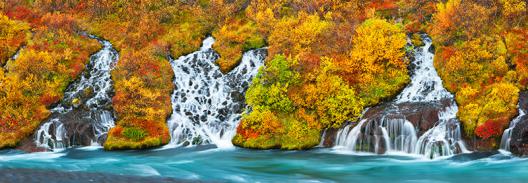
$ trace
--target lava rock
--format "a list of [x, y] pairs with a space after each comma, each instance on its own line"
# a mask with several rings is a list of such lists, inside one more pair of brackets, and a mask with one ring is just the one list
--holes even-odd
[[27, 138], [19, 142], [18, 147], [17, 145], [16, 149], [19, 150], [30, 153], [37, 152], [43, 152], [47, 151], [47, 149], [39, 147], [36, 145], [34, 140], [30, 138]]
[[[528, 115], [524, 116], [520, 120], [513, 129], [512, 131], [510, 145], [510, 150], [513, 154], [521, 156], [528, 156]], [[524, 91], [526, 92], [521, 92], [519, 100], [519, 105], [522, 111], [528, 112], [528, 92]]]
[[[380, 135], [376, 132], [380, 131], [375, 127], [379, 126], [382, 120], [393, 120], [404, 119], [412, 123], [415, 128], [418, 137], [420, 136], [428, 130], [436, 126], [439, 120], [439, 113], [451, 104], [452, 100], [447, 99], [437, 102], [426, 102], [392, 103], [387, 103], [370, 108], [365, 112], [361, 119], [367, 121], [361, 131], [365, 137], [365, 138], [374, 139], [376, 135]], [[335, 141], [338, 129], [327, 129], [323, 142], [323, 147], [331, 147], [335, 145]], [[356, 123], [348, 123], [343, 126], [358, 124]], [[383, 151], [383, 149], [379, 149], [379, 151]], [[371, 133], [364, 133], [369, 132]]]
[[449, 160], [463, 162], [468, 161], [472, 161], [476, 160], [490, 157], [500, 153], [497, 151], [488, 151], [484, 152], [476, 152], [464, 154], [458, 154], [450, 158], [449, 159]]
[[323, 134], [322, 145], [324, 147], [330, 148], [328, 147], [333, 147], [335, 144], [337, 133], [339, 130], [340, 129], [332, 128], [329, 128], [328, 130], [327, 128]]
[[528, 91], [523, 91], [525, 92], [521, 92], [519, 98], [519, 105], [521, 109], [522, 110], [526, 113], [528, 113]]
[[67, 140], [70, 146], [74, 146], [78, 145], [83, 146], [87, 146], [91, 145], [92, 141], [95, 137], [95, 132], [93, 131], [94, 127], [93, 128], [94, 123], [91, 118], [86, 118], [86, 113], [82, 110], [74, 110], [70, 112], [63, 115], [58, 119], [62, 122], [66, 131]]

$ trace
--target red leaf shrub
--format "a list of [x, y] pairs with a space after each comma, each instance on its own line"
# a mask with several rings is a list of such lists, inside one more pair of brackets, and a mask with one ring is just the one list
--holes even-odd
[[502, 129], [503, 131], [502, 125], [499, 120], [489, 120], [484, 123], [484, 124], [477, 127], [475, 131], [476, 135], [482, 138], [483, 139], [487, 139], [493, 137], [498, 137], [502, 135]]

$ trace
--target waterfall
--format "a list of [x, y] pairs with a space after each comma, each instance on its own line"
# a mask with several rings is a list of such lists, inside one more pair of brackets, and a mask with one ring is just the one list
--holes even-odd
[[519, 115], [510, 122], [509, 128], [506, 129], [503, 133], [501, 140], [500, 149], [507, 150], [505, 151], [510, 151], [510, 145], [512, 132], [513, 130], [516, 126], [526, 114], [525, 113], [522, 109], [520, 105], [518, 105]]
[[[422, 35], [425, 45], [414, 49], [415, 57], [411, 64], [413, 66], [410, 84], [397, 96], [395, 100], [386, 105], [382, 110], [380, 115], [370, 119], [363, 116], [359, 123], [352, 128], [351, 125], [346, 126], [337, 132], [336, 141], [336, 147], [341, 148], [345, 148], [353, 151], [370, 152], [381, 154], [388, 152], [399, 152], [419, 154], [432, 158], [451, 155], [461, 152], [468, 152], [461, 137], [460, 124], [456, 119], [456, 115], [458, 108], [454, 100], [454, 96], [443, 87], [441, 78], [438, 76], [433, 63], [434, 54], [428, 51], [432, 46], [432, 40], [426, 35]], [[435, 106], [439, 106], [438, 119], [434, 127], [427, 130], [418, 138], [417, 128], [409, 121], [402, 111], [402, 106], [414, 105], [419, 107], [418, 104]]]
[[439, 120], [438, 124], [434, 127], [425, 132], [418, 140], [417, 147], [414, 152], [416, 154], [420, 154], [430, 158], [433, 158], [445, 156], [449, 156], [453, 155], [457, 153], [465, 153], [469, 152], [466, 147], [462, 139], [461, 129], [459, 121], [456, 118], [456, 114], [458, 110], [458, 107], [454, 101], [451, 101], [448, 107], [439, 113]]
[[171, 133], [171, 140], [170, 145], [175, 146], [185, 146], [194, 145], [213, 144], [219, 147], [232, 147], [231, 139], [235, 134], [237, 125], [245, 108], [244, 97], [245, 92], [248, 88], [254, 76], [258, 73], [258, 69], [263, 65], [266, 54], [266, 49], [258, 49], [249, 51], [244, 53], [240, 64], [227, 74], [223, 74], [215, 63], [219, 56], [211, 49], [215, 39], [209, 37], [203, 41], [203, 45], [200, 50], [185, 56], [179, 58], [170, 60], [175, 76], [174, 81], [175, 89], [172, 95], [172, 104], [173, 112], [168, 121], [169, 129]]
[[82, 75], [67, 88], [61, 103], [51, 110], [52, 113], [50, 118], [40, 126], [35, 135], [35, 142], [37, 146], [52, 150], [65, 148], [78, 145], [98, 145], [103, 142], [109, 129], [114, 126], [114, 119], [112, 105], [113, 83], [111, 77], [111, 71], [115, 66], [119, 57], [117, 52], [112, 46], [110, 42], [91, 36], [89, 38], [96, 39], [103, 45], [102, 49], [90, 57], [90, 61]]
[[396, 103], [411, 102], [425, 102], [438, 101], [442, 99], [451, 99], [455, 97], [445, 89], [442, 84], [442, 81], [434, 67], [434, 54], [428, 51], [432, 45], [432, 40], [426, 36], [422, 36], [423, 40], [425, 44], [423, 47], [418, 47], [415, 51], [415, 58], [411, 64], [415, 67], [412, 75], [410, 84], [397, 96]]
[[369, 120], [363, 119], [354, 128], [350, 129], [353, 126], [349, 125], [343, 129], [338, 131], [336, 142], [336, 145], [346, 147], [351, 150], [366, 152], [384, 153], [387, 151], [396, 151], [410, 153], [414, 152], [414, 147], [417, 141], [417, 136], [413, 125], [408, 121], [404, 119], [393, 119], [383, 118], [378, 121], [366, 122]]
[[19, 56], [22, 50], [22, 49], [26, 48], [23, 46], [19, 48], [11, 58], [11, 60], [16, 60]]

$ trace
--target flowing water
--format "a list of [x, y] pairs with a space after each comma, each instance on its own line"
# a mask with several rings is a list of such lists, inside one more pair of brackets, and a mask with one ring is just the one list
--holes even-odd
[[37, 146], [53, 150], [79, 145], [99, 145], [104, 139], [109, 129], [114, 126], [114, 120], [111, 96], [113, 92], [113, 84], [110, 73], [116, 64], [118, 59], [118, 54], [110, 42], [91, 36], [91, 38], [97, 39], [104, 47], [98, 52], [91, 56], [90, 61], [80, 78], [75, 81], [67, 88], [61, 103], [51, 110], [51, 117], [40, 126], [35, 135], [35, 142]]
[[156, 150], [107, 152], [100, 149], [70, 149], [60, 152], [35, 153], [27, 154], [14, 151], [0, 151], [0, 182], [139, 182], [179, 182], [183, 181], [224, 182], [377, 182], [381, 183], [388, 182], [394, 183], [405, 182], [465, 182], [469, 181], [482, 183], [511, 182], [525, 182], [528, 178], [528, 159], [515, 158], [505, 154], [470, 154], [456, 155], [448, 159], [431, 160], [418, 156], [361, 154], [351, 154], [330, 149], [319, 149], [307, 151], [258, 151], [235, 148], [231, 149], [212, 149], [201, 146], [196, 147]]
[[237, 125], [245, 108], [244, 99], [244, 93], [248, 88], [253, 77], [258, 73], [258, 69], [263, 65], [266, 54], [266, 49], [258, 49], [249, 51], [244, 53], [240, 64], [227, 74], [223, 74], [215, 63], [219, 56], [211, 49], [214, 42], [214, 38], [210, 37], [204, 40], [202, 48], [198, 51], [188, 55], [170, 61], [175, 74], [174, 85], [175, 83], [175, 90], [172, 96], [173, 115], [168, 119], [168, 124], [171, 134], [171, 146], [180, 146], [214, 144], [219, 147], [232, 147], [231, 140], [235, 133]]
[[510, 124], [509, 128], [506, 129], [503, 133], [501, 140], [500, 148], [507, 151], [510, 151], [510, 146], [512, 131], [525, 115], [526, 115], [524, 110], [520, 108], [522, 107], [519, 104], [518, 109], [519, 107], [519, 112], [518, 116], [511, 121]]
[[[442, 81], [438, 75], [434, 67], [433, 62], [434, 55], [429, 51], [432, 45], [432, 40], [424, 34], [422, 37], [425, 45], [414, 50], [415, 57], [411, 64], [414, 67], [410, 83], [385, 110], [380, 119], [361, 119], [359, 123], [353, 127], [350, 124], [337, 132], [336, 143], [337, 148], [343, 148], [355, 151], [362, 151], [378, 153], [395, 152], [400, 152], [418, 154], [431, 158], [446, 156], [450, 156], [456, 153], [463, 152], [468, 152], [461, 137], [460, 124], [456, 119], [456, 115], [458, 108], [454, 100], [453, 95], [446, 90], [442, 85]], [[418, 139], [416, 128], [401, 112], [399, 108], [402, 104], [425, 104], [443, 106], [438, 115], [437, 125], [425, 132]]]

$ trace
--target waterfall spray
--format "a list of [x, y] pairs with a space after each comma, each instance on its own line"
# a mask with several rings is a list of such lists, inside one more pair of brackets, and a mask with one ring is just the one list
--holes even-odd
[[174, 146], [183, 146], [213, 144], [219, 147], [232, 147], [231, 139], [235, 134], [237, 125], [245, 108], [244, 97], [244, 93], [248, 89], [252, 79], [258, 73], [258, 69], [263, 65], [266, 54], [266, 49], [258, 49], [249, 51], [244, 54], [240, 64], [227, 74], [223, 74], [215, 63], [219, 56], [211, 49], [215, 39], [211, 37], [204, 40], [202, 48], [198, 51], [171, 61], [170, 60], [175, 76], [174, 83], [175, 89], [172, 95], [172, 102], [173, 112], [167, 123], [171, 134], [171, 140], [170, 144]]

